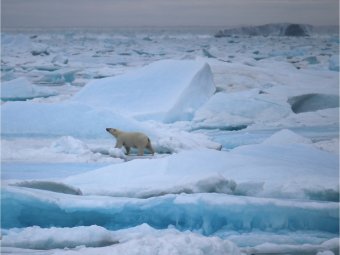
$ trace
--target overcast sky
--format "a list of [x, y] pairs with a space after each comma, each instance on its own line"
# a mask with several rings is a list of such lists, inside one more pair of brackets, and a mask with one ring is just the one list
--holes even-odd
[[79, 26], [109, 27], [114, 26], [222, 26], [255, 25], [280, 22], [302, 23], [316, 25], [339, 25], [339, 0], [334, 0], [1, 0], [1, 17], [2, 27], [43, 27], [47, 26], [60, 27], [68, 26], [72, 27]]

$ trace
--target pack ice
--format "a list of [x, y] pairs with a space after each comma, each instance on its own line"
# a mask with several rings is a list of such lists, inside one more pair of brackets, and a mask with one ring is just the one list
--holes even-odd
[[[19, 103], [19, 95], [26, 93], [23, 87], [10, 91], [16, 102], [2, 100], [1, 207], [1, 240], [2, 252], [12, 254], [235, 254], [303, 254], [332, 255], [339, 253], [339, 116], [338, 35], [315, 35], [313, 30], [308, 30], [309, 37], [278, 36], [277, 26], [267, 26], [260, 28], [267, 36], [233, 35], [217, 38], [210, 34], [150, 32], [132, 34], [125, 30], [122, 34], [113, 33], [67, 32], [25, 34], [3, 33], [2, 80], [23, 85], [22, 78], [30, 88], [39, 89], [52, 85], [59, 94], [54, 97], [29, 99], [27, 93]], [[154, 156], [141, 158], [132, 156], [126, 157], [121, 150], [114, 148], [114, 140], [104, 129], [108, 127], [142, 131], [150, 137], [157, 152]]]

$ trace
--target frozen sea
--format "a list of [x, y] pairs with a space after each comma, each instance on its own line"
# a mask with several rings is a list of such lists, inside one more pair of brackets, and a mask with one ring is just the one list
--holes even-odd
[[[1, 253], [6, 254], [217, 254], [301, 254], [330, 255], [339, 254], [339, 34], [308, 27], [309, 36], [284, 36], [277, 33], [252, 35], [241, 32], [215, 37], [218, 28], [98, 29], [52, 29], [6, 30], [1, 32]], [[149, 136], [156, 153], [139, 157], [134, 149], [127, 157], [122, 149], [115, 148], [115, 138], [105, 131], [107, 127], [143, 132]], [[277, 31], [281, 27], [273, 25], [269, 31]]]

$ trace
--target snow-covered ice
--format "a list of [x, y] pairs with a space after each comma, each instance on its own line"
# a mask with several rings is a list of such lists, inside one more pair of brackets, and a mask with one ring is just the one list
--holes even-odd
[[[332, 196], [338, 197], [338, 160], [336, 156], [330, 153], [320, 151], [308, 145], [292, 143], [287, 145], [283, 144], [278, 145], [272, 142], [276, 138], [269, 138], [268, 142], [260, 145], [250, 145], [237, 148], [230, 152], [209, 150], [192, 150], [178, 153], [167, 157], [156, 159], [141, 159], [121, 164], [115, 164], [94, 171], [69, 177], [63, 182], [80, 188], [84, 194], [89, 194], [132, 197], [145, 197], [156, 196], [169, 193], [177, 193], [214, 192], [230, 194], [239, 194], [251, 196], [280, 197], [289, 197], [302, 198], [314, 196], [314, 200], [318, 195], [326, 197], [328, 192], [331, 200], [333, 200]], [[95, 178], [95, 182], [87, 182]], [[285, 134], [282, 139], [288, 139]], [[324, 174], [320, 177], [319, 171]], [[304, 177], [308, 175], [308, 180]]]
[[[46, 247], [58, 248], [58, 246], [67, 244], [68, 249], [60, 250], [52, 250], [52, 254], [120, 254], [129, 254], [133, 255], [142, 254], [160, 254], [164, 255], [169, 254], [226, 254], [237, 255], [241, 254], [238, 248], [232, 243], [226, 240], [223, 240], [217, 237], [203, 237], [197, 234], [189, 232], [181, 232], [174, 229], [162, 230], [157, 230], [152, 228], [146, 224], [125, 230], [113, 231], [108, 231], [103, 228], [96, 226], [68, 228], [57, 228], [45, 229], [37, 227], [30, 227], [23, 230], [11, 231], [3, 242], [6, 246], [4, 250], [10, 253], [21, 252], [28, 252], [27, 248], [33, 247], [39, 255], [38, 249], [46, 249]], [[10, 246], [26, 248], [26, 249], [14, 249]], [[27, 236], [30, 236], [31, 242], [27, 242]], [[55, 236], [61, 237], [55, 240]], [[50, 241], [53, 238], [54, 242]]]
[[163, 60], [149, 65], [140, 70], [130, 73], [111, 78], [107, 78], [92, 82], [74, 96], [73, 100], [84, 103], [93, 107], [109, 108], [129, 116], [142, 120], [149, 119], [167, 122], [172, 122], [182, 120], [190, 120], [195, 110], [203, 104], [215, 91], [212, 74], [209, 65], [203, 62], [188, 60], [177, 61], [175, 60]]
[[35, 85], [32, 84], [24, 78], [17, 78], [19, 79], [12, 80], [1, 84], [1, 100], [4, 101], [19, 101], [31, 99], [39, 97], [46, 97], [58, 95], [56, 94], [58, 93], [50, 89]]
[[[1, 39], [1, 180], [1, 244], [2, 252], [10, 254], [276, 254], [309, 254], [326, 255], [339, 253], [339, 35], [331, 31], [304, 25], [299, 27], [310, 36], [287, 36], [288, 23], [221, 31], [188, 30], [184, 31], [168, 30], [51, 30], [3, 31]], [[128, 131], [141, 131], [149, 136], [156, 153], [142, 157], [124, 154], [124, 150], [114, 148], [115, 139], [105, 131], [108, 126]]]

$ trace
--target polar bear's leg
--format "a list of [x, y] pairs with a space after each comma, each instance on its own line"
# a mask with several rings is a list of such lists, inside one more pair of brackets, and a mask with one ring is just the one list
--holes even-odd
[[130, 151], [130, 147], [129, 147], [125, 145], [124, 146], [126, 151], [126, 155], [129, 155]]
[[140, 146], [142, 147], [138, 147], [138, 156], [143, 156], [144, 154], [144, 147]]
[[122, 141], [118, 139], [116, 143], [115, 148], [120, 148], [118, 149], [122, 148], [123, 144], [123, 142]]

